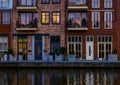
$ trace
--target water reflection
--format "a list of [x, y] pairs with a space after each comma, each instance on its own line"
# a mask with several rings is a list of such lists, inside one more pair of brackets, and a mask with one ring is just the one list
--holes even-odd
[[93, 69], [89, 70], [91, 69], [74, 70], [68, 69], [70, 70], [47, 70], [49, 69], [44, 70], [36, 69], [34, 70], [30, 69], [28, 70], [24, 69], [20, 70], [16, 69], [11, 70], [10, 68], [10, 70], [6, 69], [8, 70], [3, 69], [5, 70], [0, 70], [0, 85], [120, 85], [119, 77], [120, 75], [120, 70], [114, 70], [108, 69], [110, 70], [100, 69]]

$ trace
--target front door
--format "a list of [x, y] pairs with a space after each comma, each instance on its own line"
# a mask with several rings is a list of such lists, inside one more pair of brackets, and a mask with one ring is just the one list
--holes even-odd
[[42, 36], [37, 36], [39, 35], [35, 36], [35, 60], [42, 60]]
[[89, 36], [88, 38], [87, 36], [86, 45], [86, 60], [93, 60], [94, 58], [94, 46], [93, 37]]

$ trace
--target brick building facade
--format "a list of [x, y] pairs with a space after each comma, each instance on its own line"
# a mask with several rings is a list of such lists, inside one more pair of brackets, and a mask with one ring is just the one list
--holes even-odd
[[[68, 22], [67, 29], [67, 45], [68, 53], [72, 50], [74, 50], [77, 58], [80, 59], [92, 60], [97, 59], [106, 59], [109, 53], [110, 55], [114, 49], [119, 49], [117, 44], [116, 42], [120, 40], [116, 38], [117, 34], [118, 24], [119, 21], [115, 20], [118, 18], [116, 17], [117, 11], [117, 4], [116, 6], [117, 0], [80, 0], [76, 1], [68, 0], [67, 13], [67, 18]], [[84, 19], [85, 17], [85, 21]]]
[[[13, 47], [15, 52], [16, 50], [16, 53], [22, 52], [24, 55], [24, 59], [26, 59], [26, 56], [32, 56], [33, 58], [33, 60], [40, 60], [44, 58], [44, 51], [47, 50], [47, 53], [45, 54], [53, 53], [56, 51], [54, 50], [58, 48], [61, 46], [65, 46], [65, 17], [65, 0], [59, 1], [61, 2], [57, 2], [50, 0], [51, 1], [34, 0], [34, 2], [31, 1], [33, 0], [28, 0], [31, 2], [27, 2], [27, 0], [24, 1], [20, 0], [15, 0], [14, 3], [12, 24], [13, 28], [12, 30], [13, 32]], [[20, 4], [15, 4], [18, 3]], [[15, 16], [17, 17], [14, 17]]]

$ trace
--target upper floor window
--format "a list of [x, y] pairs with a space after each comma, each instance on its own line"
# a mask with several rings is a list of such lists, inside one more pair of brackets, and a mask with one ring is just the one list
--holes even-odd
[[104, 15], [105, 15], [104, 20], [105, 24], [104, 22], [105, 25], [105, 29], [112, 29], [112, 12], [105, 12]]
[[18, 26], [20, 27], [29, 28], [27, 27], [32, 28], [36, 28], [37, 24], [37, 13], [21, 13], [19, 14], [20, 20], [19, 18]]
[[31, 6], [36, 6], [36, 0], [18, 0], [21, 2], [17, 2], [22, 6], [23, 5], [24, 6], [28, 6], [26, 5]]
[[40, 3], [45, 4], [49, 4], [50, 2], [50, 0], [41, 0], [42, 2]]
[[68, 4], [71, 5], [86, 5], [87, 4], [87, 0], [68, 0]]
[[95, 29], [99, 29], [100, 27], [100, 12], [92, 12], [92, 28]]
[[60, 4], [60, 0], [52, 0], [52, 3], [55, 4]]
[[52, 23], [55, 24], [60, 24], [60, 12], [53, 12], [52, 15]]
[[42, 12], [42, 19], [41, 17], [42, 21], [42, 24], [49, 24], [50, 22], [49, 17], [49, 15], [50, 17], [49, 12]]
[[10, 24], [11, 14], [10, 12], [3, 12], [2, 21], [3, 24]]
[[8, 0], [0, 0], [0, 8], [3, 7], [8, 7]]
[[104, 0], [104, 4], [105, 8], [112, 8], [112, 0]]
[[100, 6], [100, 0], [92, 0], [92, 8], [99, 8]]

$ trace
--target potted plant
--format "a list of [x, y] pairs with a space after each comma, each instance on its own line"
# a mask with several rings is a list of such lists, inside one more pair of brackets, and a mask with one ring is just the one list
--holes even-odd
[[4, 51], [3, 55], [4, 53], [3, 57], [4, 55], [3, 60], [6, 61], [8, 60], [8, 52], [6, 51]]
[[57, 48], [55, 54], [55, 61], [62, 61], [62, 55], [60, 53], [60, 48]]
[[23, 53], [22, 52], [18, 52], [18, 60], [21, 61], [23, 60]]
[[75, 57], [74, 50], [72, 50], [69, 52], [68, 59], [70, 61], [75, 61]]
[[14, 59], [13, 49], [12, 48], [8, 48], [8, 60], [13, 61]]
[[28, 50], [28, 53], [27, 60], [34, 60], [34, 57], [32, 55], [32, 50]]
[[53, 61], [53, 53], [49, 53], [48, 57], [47, 55], [47, 60], [49, 61]]
[[113, 54], [109, 54], [108, 57], [108, 61], [117, 61], [117, 49], [115, 48], [112, 53]]
[[65, 54], [66, 56], [66, 50], [68, 50], [64, 47], [60, 47], [60, 51], [61, 59], [62, 61], [64, 57], [64, 60], [66, 60], [65, 57], [66, 59]]

